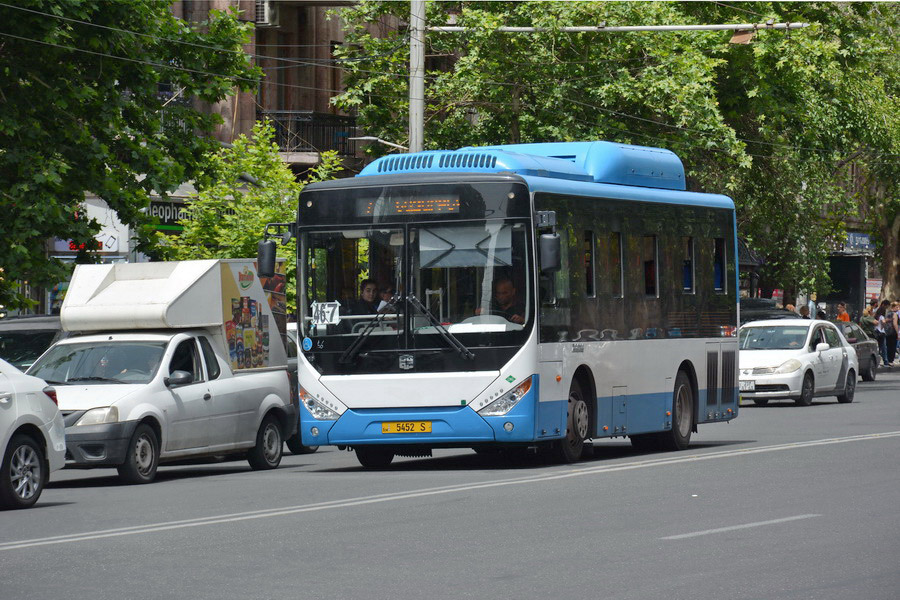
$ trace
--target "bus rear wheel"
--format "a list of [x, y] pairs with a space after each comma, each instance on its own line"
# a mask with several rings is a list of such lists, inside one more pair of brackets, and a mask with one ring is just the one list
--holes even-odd
[[584, 451], [585, 441], [589, 434], [590, 414], [583, 390], [578, 382], [574, 381], [569, 393], [565, 437], [559, 441], [557, 456], [562, 463], [570, 463], [580, 460]]
[[382, 446], [362, 446], [354, 448], [358, 460], [363, 467], [369, 469], [384, 469], [390, 465], [394, 457], [394, 452], [389, 448]]
[[673, 393], [672, 410], [672, 430], [660, 432], [658, 439], [658, 447], [662, 450], [669, 450], [673, 451], [686, 449], [689, 445], [693, 429], [694, 413], [694, 399], [690, 380], [684, 371], [679, 371], [676, 377]]

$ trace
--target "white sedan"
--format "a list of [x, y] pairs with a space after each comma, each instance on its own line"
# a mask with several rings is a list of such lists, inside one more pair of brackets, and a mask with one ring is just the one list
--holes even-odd
[[766, 405], [770, 399], [793, 399], [799, 406], [810, 405], [814, 397], [836, 396], [839, 402], [848, 403], [853, 401], [859, 368], [855, 351], [831, 322], [798, 318], [749, 322], [741, 328], [739, 334], [739, 387], [742, 398], [752, 400], [758, 405]]
[[26, 375], [0, 358], [0, 449], [3, 453], [0, 468], [0, 508], [26, 508], [36, 503], [49, 479], [50, 472], [63, 468], [65, 461], [65, 426], [55, 400], [55, 391], [39, 378]]

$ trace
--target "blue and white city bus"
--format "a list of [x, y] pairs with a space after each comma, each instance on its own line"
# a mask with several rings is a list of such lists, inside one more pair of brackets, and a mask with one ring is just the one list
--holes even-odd
[[679, 157], [667, 150], [597, 141], [477, 147], [386, 156], [371, 163], [355, 178], [306, 185], [300, 197], [296, 224], [300, 354], [298, 369], [302, 444], [351, 446], [364, 467], [386, 467], [395, 456], [430, 456], [433, 448], [549, 448], [565, 462], [578, 460], [596, 438], [628, 436], [638, 448], [684, 449], [700, 423], [727, 422], [738, 415], [736, 223], [734, 205], [729, 197], [685, 191], [685, 174]]

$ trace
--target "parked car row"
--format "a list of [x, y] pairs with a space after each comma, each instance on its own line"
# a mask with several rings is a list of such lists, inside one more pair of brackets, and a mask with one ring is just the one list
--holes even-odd
[[802, 406], [808, 406], [817, 397], [835, 396], [840, 403], [853, 402], [858, 376], [865, 381], [874, 381], [877, 364], [877, 346], [856, 324], [794, 318], [780, 319], [753, 321], [744, 324], [739, 331], [739, 390], [742, 397], [762, 406], [775, 399], [790, 399]]

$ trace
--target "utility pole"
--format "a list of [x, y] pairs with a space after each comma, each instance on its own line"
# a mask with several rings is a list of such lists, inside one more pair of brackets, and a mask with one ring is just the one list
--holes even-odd
[[[411, 0], [410, 27], [409, 124], [409, 153], [422, 151], [424, 140], [424, 81], [425, 31], [446, 32], [465, 32], [469, 28], [457, 26], [439, 26], [425, 27], [425, 0]], [[515, 27], [501, 26], [495, 31], [503, 33], [530, 33], [550, 31], [571, 32], [630, 32], [653, 31], [716, 31], [729, 30], [744, 34], [743, 40], [735, 43], [745, 43], [760, 29], [788, 30], [808, 27], [809, 23], [777, 23], [770, 20], [764, 23], [681, 25], [636, 26], [606, 26], [605, 22], [595, 26], [570, 26], [553, 29], [544, 27]]]
[[410, 31], [410, 64], [409, 87], [409, 153], [423, 151], [424, 135], [424, 93], [425, 31], [425, 0], [411, 0]]

